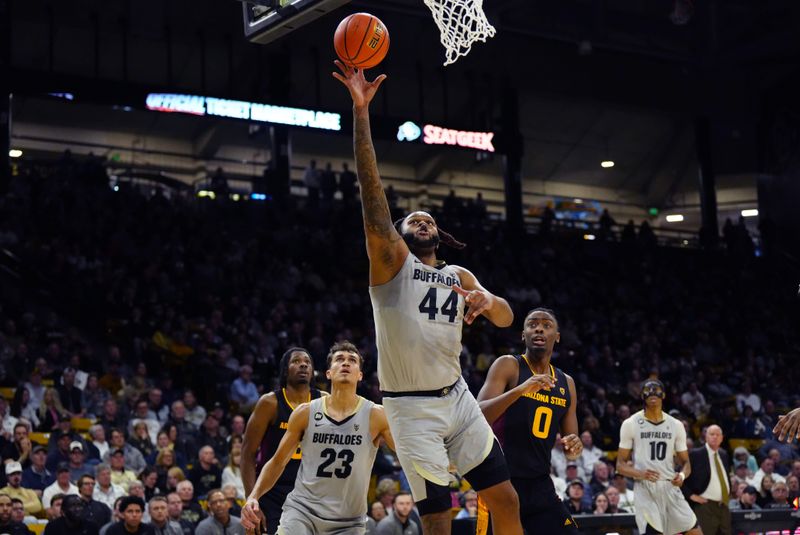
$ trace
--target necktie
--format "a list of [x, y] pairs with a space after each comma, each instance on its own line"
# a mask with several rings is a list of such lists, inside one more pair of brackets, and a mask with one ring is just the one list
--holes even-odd
[[720, 483], [722, 496], [722, 504], [727, 505], [729, 498], [729, 492], [724, 470], [720, 461], [719, 457], [718, 452], [715, 452], [714, 457], [717, 475]]

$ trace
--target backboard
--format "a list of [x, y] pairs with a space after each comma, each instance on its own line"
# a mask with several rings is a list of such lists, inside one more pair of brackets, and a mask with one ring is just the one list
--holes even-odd
[[265, 44], [273, 41], [349, 2], [351, 0], [242, 0], [244, 32], [246, 38], [251, 42]]

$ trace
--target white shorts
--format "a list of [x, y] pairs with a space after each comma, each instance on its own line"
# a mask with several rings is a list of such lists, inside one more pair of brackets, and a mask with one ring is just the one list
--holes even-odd
[[276, 535], [363, 535], [367, 532], [365, 519], [337, 520], [323, 519], [308, 511], [284, 504]]
[[669, 481], [635, 481], [634, 488], [635, 515], [638, 530], [643, 534], [648, 523], [654, 529], [665, 535], [672, 535], [690, 530], [698, 523], [696, 517], [681, 491]]
[[422, 397], [408, 396], [383, 398], [383, 404], [394, 440], [399, 461], [409, 482], [415, 502], [427, 498], [425, 480], [442, 487], [449, 485], [453, 478], [449, 470], [451, 463], [462, 476], [481, 464], [490, 453], [495, 437], [477, 402], [461, 378], [447, 395], [442, 397]]

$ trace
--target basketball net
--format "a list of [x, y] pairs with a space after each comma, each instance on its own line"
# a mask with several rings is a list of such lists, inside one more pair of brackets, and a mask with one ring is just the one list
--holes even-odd
[[485, 42], [487, 38], [495, 36], [496, 30], [488, 21], [482, 7], [483, 0], [423, 0], [429, 8], [440, 32], [440, 40], [446, 51], [446, 57], [445, 66], [453, 63], [462, 56], [466, 56], [475, 42], [480, 41]]

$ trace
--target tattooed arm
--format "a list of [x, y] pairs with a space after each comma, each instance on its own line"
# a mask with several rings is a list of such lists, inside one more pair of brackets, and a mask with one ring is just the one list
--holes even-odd
[[354, 151], [362, 205], [362, 210], [368, 255], [370, 259], [370, 285], [375, 286], [388, 282], [399, 272], [409, 252], [408, 247], [394, 227], [385, 193], [381, 181], [371, 135], [369, 116], [369, 104], [381, 83], [386, 79], [386, 75], [380, 75], [372, 82], [367, 82], [361, 70], [350, 68], [340, 62], [335, 61], [342, 73], [333, 72], [333, 76], [347, 87], [353, 100], [354, 132]]

